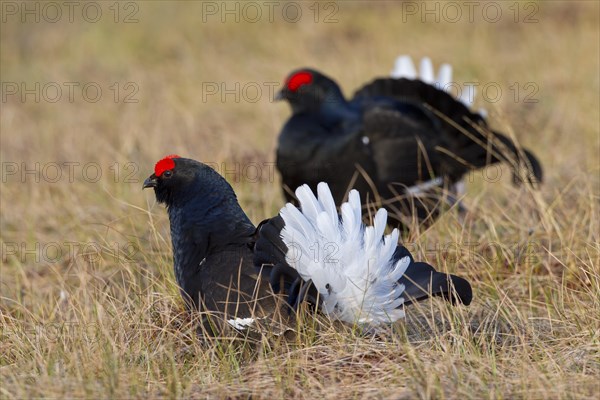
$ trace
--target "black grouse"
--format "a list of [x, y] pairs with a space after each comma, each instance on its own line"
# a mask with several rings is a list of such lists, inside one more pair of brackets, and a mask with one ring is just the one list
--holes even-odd
[[285, 124], [279, 136], [277, 152], [277, 166], [282, 178], [283, 190], [287, 201], [295, 201], [291, 190], [302, 184], [307, 184], [314, 190], [320, 181], [328, 182], [336, 202], [341, 202], [350, 188], [356, 188], [361, 194], [363, 203], [373, 202], [391, 209], [401, 221], [414, 216], [421, 222], [430, 222], [443, 211], [439, 188], [446, 188], [449, 195], [448, 202], [453, 203], [462, 177], [471, 170], [502, 161], [512, 162], [515, 182], [521, 182], [524, 170], [529, 183], [542, 182], [542, 167], [530, 151], [520, 148], [508, 137], [490, 129], [484, 117], [485, 112], [471, 112], [465, 104], [470, 104], [469, 91], [465, 91], [462, 99], [456, 99], [444, 90], [452, 87], [450, 65], [443, 65], [437, 82], [433, 77], [433, 69], [428, 59], [423, 60], [420, 80], [409, 57], [399, 57], [392, 75], [400, 78], [378, 78], [359, 89], [350, 100], [346, 100], [336, 82], [314, 69], [303, 68], [290, 73], [276, 99], [286, 99], [291, 106], [292, 115]]
[[166, 205], [169, 217], [176, 279], [188, 309], [208, 313], [238, 329], [260, 318], [271, 318], [278, 310], [289, 317], [301, 302], [308, 302], [338, 320], [374, 326], [404, 317], [403, 305], [432, 296], [441, 296], [449, 301], [470, 304], [472, 296], [471, 286], [464, 278], [438, 272], [431, 266], [422, 262], [415, 262], [406, 248], [398, 244], [398, 229], [384, 236], [387, 214], [382, 208], [375, 215], [374, 226], [365, 227], [362, 222], [360, 195], [354, 190], [350, 192], [348, 202], [342, 205], [340, 215], [326, 183], [318, 184], [318, 200], [306, 184], [295, 190], [302, 208], [287, 204], [276, 217], [263, 221], [256, 229], [241, 208], [232, 187], [214, 170], [200, 162], [172, 155], [157, 162], [154, 172], [143, 184], [144, 188], [153, 187], [157, 201]]

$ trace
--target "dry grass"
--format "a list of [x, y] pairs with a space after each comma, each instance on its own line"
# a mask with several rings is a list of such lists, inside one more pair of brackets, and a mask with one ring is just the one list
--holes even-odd
[[[1, 223], [2, 263], [0, 289], [0, 393], [3, 398], [52, 397], [124, 397], [385, 398], [588, 398], [598, 394], [600, 369], [599, 120], [599, 38], [598, 2], [539, 2], [538, 23], [515, 23], [508, 3], [503, 3], [503, 17], [495, 24], [484, 21], [479, 9], [472, 24], [465, 15], [459, 23], [422, 23], [418, 16], [406, 16], [398, 2], [341, 4], [335, 24], [313, 23], [310, 3], [303, 3], [304, 18], [294, 25], [277, 16], [274, 23], [221, 23], [218, 15], [202, 24], [202, 3], [140, 2], [137, 24], [114, 23], [110, 3], [102, 3], [103, 16], [98, 23], [85, 23], [78, 8], [72, 24], [65, 14], [59, 23], [25, 23], [3, 11], [1, 68], [4, 96], [8, 83], [59, 82], [64, 98], [56, 103], [11, 95], [1, 102]], [[376, 339], [324, 322], [318, 333], [309, 323], [292, 343], [264, 342], [258, 351], [224, 340], [206, 344], [196, 340], [193, 322], [185, 315], [173, 281], [166, 211], [154, 204], [153, 194], [141, 192], [141, 183], [159, 157], [173, 152], [208, 162], [264, 166], [262, 179], [228, 175], [253, 222], [274, 215], [282, 204], [277, 178], [269, 179], [268, 163], [273, 161], [277, 131], [288, 114], [286, 105], [270, 103], [264, 82], [279, 82], [291, 69], [308, 64], [335, 76], [347, 94], [374, 76], [388, 74], [394, 57], [401, 53], [453, 63], [457, 81], [498, 82], [504, 93], [496, 103], [477, 102], [491, 111], [495, 126], [510, 132], [541, 157], [547, 180], [539, 193], [511, 186], [507, 174], [492, 183], [473, 173], [466, 200], [470, 210], [463, 221], [451, 212], [428, 230], [413, 233], [405, 240], [416, 256], [471, 279], [476, 295], [472, 306], [453, 308], [435, 300], [407, 310], [408, 319]], [[264, 90], [258, 102], [202, 96], [202, 85], [213, 82], [229, 85], [256, 83]], [[79, 90], [70, 104], [64, 82], [97, 82], [104, 92], [97, 104], [84, 101]], [[127, 81], [138, 85], [137, 103], [123, 103]], [[535, 103], [524, 103], [527, 81], [539, 87]], [[53, 183], [52, 163], [62, 164], [62, 177]], [[103, 175], [94, 183], [94, 165], [83, 173], [85, 163], [96, 163]], [[121, 86], [120, 101], [115, 103], [110, 86], [117, 81]], [[35, 173], [21, 177], [23, 167], [32, 168], [40, 164], [39, 183]], [[521, 91], [517, 102], [509, 86], [517, 82]], [[73, 162], [74, 180], [70, 182], [65, 162]], [[521, 3], [520, 21], [532, 9], [525, 9]]]

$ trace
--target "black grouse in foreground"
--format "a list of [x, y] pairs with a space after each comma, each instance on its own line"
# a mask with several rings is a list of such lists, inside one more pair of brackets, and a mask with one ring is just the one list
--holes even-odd
[[326, 183], [318, 184], [318, 200], [306, 184], [296, 190], [301, 209], [289, 204], [282, 208], [278, 216], [264, 221], [256, 229], [241, 208], [232, 187], [216, 172], [208, 166], [193, 160], [171, 155], [158, 162], [152, 175], [145, 180], [143, 188], [154, 187], [157, 202], [166, 204], [170, 223], [176, 279], [188, 309], [209, 313], [239, 330], [257, 319], [269, 318], [278, 311], [285, 310], [282, 314], [291, 315], [302, 302], [308, 302], [334, 318], [346, 322], [375, 327], [380, 324], [394, 322], [404, 316], [403, 305], [433, 296], [440, 296], [454, 303], [470, 304], [472, 296], [471, 286], [464, 278], [437, 272], [428, 264], [414, 261], [408, 250], [398, 244], [398, 229], [384, 236], [387, 214], [382, 208], [375, 215], [374, 226], [365, 227], [362, 222], [360, 195], [354, 190], [350, 192], [349, 201], [341, 206], [340, 216]]
[[350, 100], [345, 99], [337, 83], [315, 69], [303, 68], [290, 73], [277, 97], [291, 104], [292, 114], [280, 133], [277, 151], [277, 167], [281, 175], [285, 197], [289, 201], [295, 201], [292, 190], [302, 184], [308, 184], [313, 191], [320, 181], [329, 183], [336, 204], [341, 202], [349, 189], [354, 188], [360, 192], [363, 200], [386, 206], [401, 220], [414, 216], [421, 222], [430, 221], [440, 214], [440, 189], [445, 188], [450, 195], [449, 202], [453, 203], [463, 177], [467, 172], [501, 161], [509, 162], [513, 167], [515, 182], [539, 183], [542, 179], [542, 169], [537, 159], [530, 151], [520, 148], [508, 137], [490, 129], [484, 117], [485, 111], [473, 112], [466, 106], [472, 104], [474, 89], [462, 91], [463, 97], [456, 99], [446, 91], [453, 87], [451, 66], [443, 65], [436, 81], [429, 58], [423, 60], [419, 79], [410, 57], [400, 57], [392, 74], [395, 78], [378, 78], [358, 90]]

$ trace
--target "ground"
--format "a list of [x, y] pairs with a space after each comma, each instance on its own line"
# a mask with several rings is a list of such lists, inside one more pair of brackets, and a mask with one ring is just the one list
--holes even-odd
[[[0, 195], [2, 258], [0, 288], [0, 393], [3, 398], [55, 397], [124, 398], [128, 397], [385, 398], [590, 398], [600, 391], [599, 98], [599, 3], [582, 1], [524, 2], [178, 2], [5, 2], [1, 3], [1, 135], [2, 187]], [[431, 228], [414, 230], [402, 240], [417, 258], [470, 279], [475, 297], [470, 307], [452, 307], [435, 300], [407, 309], [407, 320], [374, 337], [319, 319], [305, 319], [292, 342], [264, 339], [259, 347], [219, 339], [206, 343], [197, 338], [174, 283], [167, 215], [151, 193], [140, 189], [158, 159], [173, 153], [211, 163], [231, 182], [250, 218], [256, 223], [275, 214], [284, 202], [273, 166], [277, 133], [290, 112], [285, 104], [273, 102], [271, 96], [291, 69], [312, 66], [335, 78], [347, 95], [374, 77], [388, 75], [396, 55], [430, 56], [436, 66], [445, 61], [454, 65], [455, 90], [464, 90], [466, 81], [479, 84], [475, 104], [488, 110], [492, 124], [538, 154], [546, 172], [543, 186], [537, 191], [512, 185], [509, 168], [492, 168], [468, 175], [465, 217], [452, 210]]]

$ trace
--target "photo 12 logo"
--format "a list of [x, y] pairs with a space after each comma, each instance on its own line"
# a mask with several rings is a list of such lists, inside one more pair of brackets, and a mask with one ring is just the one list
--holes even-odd
[[202, 82], [201, 88], [202, 98], [202, 102], [206, 103], [210, 101], [217, 101], [224, 103], [231, 101], [238, 103], [242, 102], [255, 103], [264, 98], [271, 102], [274, 102], [275, 95], [277, 88], [281, 86], [280, 82], [216, 82]]
[[339, 22], [337, 17], [339, 13], [339, 6], [337, 2], [323, 2], [265, 1], [261, 2], [249, 1], [202, 1], [202, 23], [213, 22], [215, 21], [223, 23], [232, 22], [238, 23], [242, 22], [249, 23], [284, 21], [290, 23], [296, 23], [302, 21], [310, 21], [316, 23], [335, 23]]
[[443, 85], [436, 83], [432, 84], [437, 88], [452, 94], [454, 98], [467, 100], [471, 104], [475, 102], [476, 98], [479, 97], [486, 103], [496, 103], [505, 98], [505, 101], [510, 101], [516, 103], [539, 103], [538, 95], [540, 88], [536, 82], [529, 81], [522, 83], [517, 81], [504, 83], [494, 82], [483, 82], [471, 81], [469, 82], [449, 82]]
[[108, 19], [115, 23], [138, 23], [139, 5], [138, 3], [130, 1], [97, 2], [93, 1], [65, 1], [61, 2], [49, 1], [2, 1], [0, 9], [2, 23], [12, 22], [29, 23], [56, 23], [63, 22], [74, 23], [79, 22], [92, 23], [96, 23], [104, 19]]
[[213, 162], [205, 161], [205, 164], [212, 168], [229, 181], [237, 183], [242, 182], [254, 183], [261, 182], [266, 182], [273, 183], [275, 180], [275, 162], [246, 162], [242, 163], [238, 162]]
[[42, 102], [51, 103], [65, 102], [72, 103], [78, 102], [93, 103], [98, 103], [103, 99], [117, 103], [140, 103], [137, 97], [139, 90], [139, 85], [135, 82], [116, 82], [106, 85], [96, 82], [25, 82], [3, 81], [0, 86], [1, 90], [1, 99], [2, 103], [6, 103], [10, 101], [15, 101], [23, 103], [30, 102], [38, 103]]
[[103, 244], [91, 241], [85, 242], [69, 241], [51, 242], [20, 242], [2, 241], [1, 248], [1, 252], [2, 262], [8, 263], [15, 260], [22, 264], [54, 264], [62, 262], [71, 262], [77, 264], [78, 260], [83, 261], [88, 264], [95, 264], [106, 258], [127, 263], [132, 261], [139, 252], [139, 248], [136, 242], [119, 243], [117, 242]]
[[18, 162], [6, 161], [1, 163], [1, 183], [11, 182], [24, 183], [48, 183], [52, 184], [61, 183], [72, 183], [77, 182], [98, 183], [104, 176], [116, 183], [128, 183], [139, 184], [143, 181], [139, 178], [139, 173], [140, 169], [138, 164], [133, 162], [115, 163], [108, 165], [103, 168], [101, 164], [96, 162], [81, 162], [75, 161], [53, 162]]
[[436, 1], [405, 1], [401, 3], [402, 17], [402, 22], [405, 23], [412, 21], [436, 23], [454, 23], [465, 22], [472, 23], [476, 22], [497, 23], [504, 19], [516, 23], [537, 23], [540, 21], [535, 17], [539, 11], [539, 6], [538, 2], [528, 1], [515, 1], [511, 2], [505, 1], [500, 2], [490, 1], [465, 1], [461, 2], [453, 1], [446, 2]]

